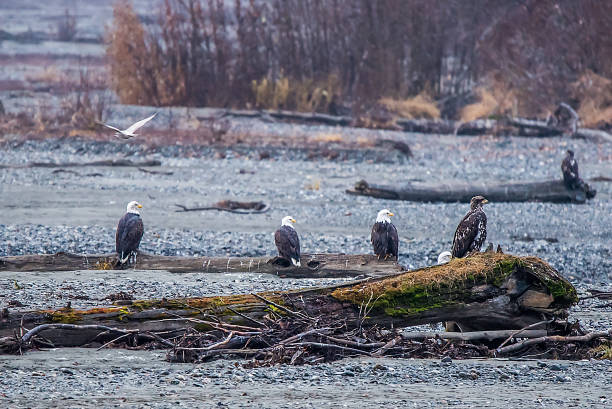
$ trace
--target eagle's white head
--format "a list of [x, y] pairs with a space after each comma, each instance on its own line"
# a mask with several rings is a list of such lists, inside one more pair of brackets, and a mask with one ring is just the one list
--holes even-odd
[[437, 260], [437, 264], [439, 265], [448, 263], [451, 260], [452, 256], [451, 252], [447, 251], [443, 251], [445, 252], [440, 253]]
[[127, 208], [127, 213], [140, 214], [138, 209], [142, 208], [143, 206], [137, 202], [136, 201], [132, 201], [128, 203]]
[[379, 211], [377, 215], [376, 222], [390, 223], [391, 222], [390, 217], [395, 215], [387, 209], [384, 209]]
[[292, 223], [296, 223], [296, 220], [290, 216], [286, 216], [282, 219], [281, 226], [286, 226], [294, 228], [293, 227]]

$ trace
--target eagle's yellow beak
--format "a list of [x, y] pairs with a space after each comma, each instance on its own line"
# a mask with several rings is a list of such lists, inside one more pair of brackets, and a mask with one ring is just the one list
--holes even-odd
[[293, 223], [294, 223], [298, 222], [294, 219], [291, 219], [292, 224]]
[[143, 206], [140, 204], [137, 205], [138, 208], [142, 208]]
[[490, 202], [486, 199], [485, 198], [482, 202], [482, 204], [486, 204]]
[[394, 213], [390, 212], [389, 211], [388, 216], [394, 216]]

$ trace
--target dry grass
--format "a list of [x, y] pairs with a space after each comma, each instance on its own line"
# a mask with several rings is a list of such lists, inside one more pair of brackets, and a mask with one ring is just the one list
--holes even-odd
[[582, 124], [587, 127], [596, 127], [612, 123], [612, 80], [596, 74], [591, 71], [587, 71], [572, 85], [574, 98], [580, 102], [578, 111]]
[[440, 118], [440, 111], [431, 97], [426, 93], [421, 93], [413, 97], [402, 100], [395, 99], [386, 97], [379, 100], [379, 103], [387, 109], [391, 113], [400, 117], [410, 119], [436, 119]]
[[329, 75], [324, 81], [316, 81], [309, 79], [299, 81], [291, 79], [282, 75], [276, 80], [271, 80], [264, 78], [258, 81], [253, 81], [251, 85], [255, 101], [255, 106], [260, 109], [282, 109], [299, 111], [304, 112], [328, 112], [328, 108], [331, 101], [331, 96], [340, 93], [339, 82], [336, 75]]
[[316, 191], [320, 190], [321, 182], [321, 180], [319, 179], [315, 179], [312, 183], [306, 184], [304, 188], [306, 190]]
[[27, 82], [40, 82], [48, 84], [69, 83], [71, 82], [66, 73], [59, 70], [56, 65], [47, 65], [44, 70], [32, 74], [26, 75]]
[[343, 138], [342, 134], [336, 133], [319, 133], [314, 136], [312, 140], [315, 142], [330, 143], [339, 143], [343, 142]]
[[494, 116], [502, 116], [506, 115], [517, 116], [517, 97], [515, 92], [501, 81], [490, 80], [486, 82], [490, 85], [481, 86], [475, 91], [479, 98], [479, 101], [465, 106], [460, 113], [460, 119], [465, 122], [483, 118], [488, 118]]

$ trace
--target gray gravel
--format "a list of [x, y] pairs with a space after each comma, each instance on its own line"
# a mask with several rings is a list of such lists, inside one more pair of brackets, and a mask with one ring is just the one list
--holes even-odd
[[[485, 138], [453, 138], [403, 134], [416, 156], [411, 161], [392, 155], [381, 164], [374, 153], [351, 152], [337, 160], [308, 160], [308, 152], [297, 149], [270, 149], [271, 159], [259, 160], [259, 153], [248, 148], [224, 149], [225, 159], [219, 159], [219, 148], [167, 147], [151, 150], [140, 145], [59, 140], [19, 143], [9, 141], [0, 145], [0, 164], [21, 164], [33, 161], [80, 161], [112, 158], [159, 159], [172, 175], [151, 175], [132, 168], [72, 168], [82, 176], [42, 168], [0, 169], [0, 255], [55, 252], [59, 250], [87, 253], [113, 252], [115, 226], [129, 199], [142, 202], [146, 233], [141, 248], [147, 252], [171, 255], [254, 256], [275, 254], [272, 234], [284, 214], [296, 217], [304, 252], [370, 252], [369, 230], [377, 211], [386, 207], [398, 215], [394, 220], [400, 234], [400, 263], [412, 268], [433, 264], [438, 253], [449, 248], [456, 225], [467, 209], [467, 204], [411, 203], [348, 196], [343, 191], [361, 177], [380, 183], [402, 184], [407, 181], [526, 180], [559, 177], [559, 163], [569, 142], [563, 139]], [[0, 357], [0, 397], [11, 407], [205, 406], [210, 407], [352, 407], [360, 405], [394, 407], [452, 406], [465, 407], [609, 407], [610, 362], [560, 362], [470, 361], [441, 364], [437, 361], [391, 360], [349, 360], [313, 367], [277, 367], [246, 370], [232, 361], [219, 361], [198, 365], [167, 364], [160, 352], [67, 350], [28, 353], [23, 357]], [[492, 203], [485, 208], [489, 218], [489, 240], [511, 253], [541, 256], [570, 279], [584, 296], [589, 288], [612, 291], [612, 264], [609, 244], [612, 238], [612, 183], [595, 183], [597, 198], [586, 205], [530, 203]], [[138, 298], [185, 297], [335, 284], [344, 280], [288, 280], [266, 275], [230, 274], [203, 275], [129, 270], [104, 272], [86, 271], [59, 273], [0, 273], [0, 305], [16, 301], [24, 305], [15, 309], [64, 306], [68, 300], [77, 308], [108, 303], [106, 296], [123, 290]], [[272, 210], [262, 215], [238, 215], [221, 212], [176, 213], [174, 204], [206, 204], [227, 198], [266, 201]], [[571, 140], [585, 177], [612, 174], [612, 147]], [[612, 328], [612, 308], [593, 298], [574, 307], [571, 319], [579, 319], [587, 329]], [[321, 127], [290, 127], [293, 132], [324, 131]], [[363, 138], [373, 131], [345, 130]], [[275, 132], [289, 131], [280, 125]], [[240, 173], [240, 168], [256, 173]]]
[[[427, 360], [381, 359], [351, 359], [317, 366], [294, 367], [282, 365], [270, 368], [243, 369], [240, 361], [218, 361], [202, 364], [169, 364], [163, 361], [163, 354], [158, 352], [114, 350], [95, 351], [71, 348], [69, 357], [61, 350], [29, 353], [17, 360], [12, 357], [0, 356], [2, 401], [10, 407], [179, 407], [284, 408], [359, 407], [415, 408], [430, 407], [561, 407], [602, 408], [609, 407], [612, 397], [609, 386], [612, 381], [612, 361], [551, 362], [490, 360], [486, 361], [466, 360], [449, 363]], [[45, 401], [39, 400], [39, 394], [45, 397]]]

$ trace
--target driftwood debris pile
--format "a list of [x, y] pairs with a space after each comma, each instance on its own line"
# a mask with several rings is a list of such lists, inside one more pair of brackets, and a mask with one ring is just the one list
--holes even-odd
[[[167, 348], [170, 361], [193, 362], [224, 356], [238, 356], [254, 358], [250, 365], [262, 365], [283, 362], [292, 364], [315, 363], [350, 356], [399, 356], [432, 357], [445, 355], [453, 357], [513, 355], [545, 350], [558, 356], [585, 356], [589, 350], [612, 336], [610, 332], [584, 334], [579, 328], [564, 321], [569, 307], [577, 302], [576, 289], [541, 259], [486, 252], [464, 259], [455, 259], [447, 264], [363, 280], [333, 287], [215, 297], [130, 301], [122, 300], [120, 305], [78, 311], [69, 307], [57, 310], [17, 312], [3, 311], [0, 317], [0, 349], [6, 352], [23, 351], [33, 347], [66, 346], [115, 346]], [[454, 321], [471, 330], [463, 333], [411, 333], [400, 330], [412, 325]]]
[[[546, 120], [531, 119], [516, 117], [507, 117], [495, 119], [479, 119], [467, 122], [439, 119], [417, 119], [395, 118], [391, 115], [385, 115], [385, 120], [380, 123], [374, 120], [363, 120], [349, 116], [339, 116], [317, 113], [304, 113], [281, 110], [221, 110], [218, 115], [219, 118], [230, 117], [258, 118], [268, 122], [285, 122], [314, 123], [335, 126], [363, 127], [365, 123], [370, 127], [383, 128], [410, 132], [435, 134], [476, 135], [516, 135], [538, 137], [546, 137], [567, 135], [578, 138], [582, 138], [598, 142], [612, 142], [612, 136], [605, 131], [579, 127], [580, 120], [574, 110], [562, 102], [559, 107], [565, 110], [570, 109], [572, 113], [571, 118], [567, 121], [559, 121], [552, 117]], [[209, 117], [200, 117], [201, 120], [209, 120]]]

